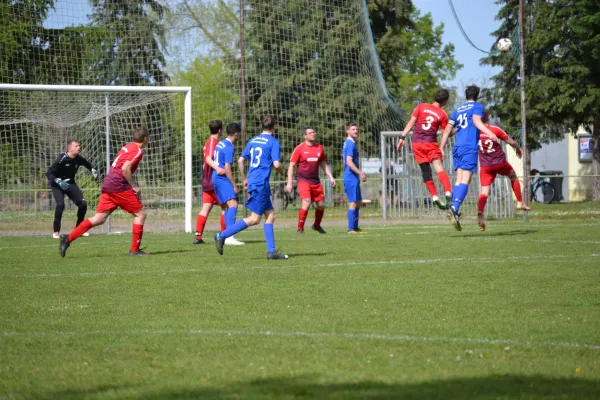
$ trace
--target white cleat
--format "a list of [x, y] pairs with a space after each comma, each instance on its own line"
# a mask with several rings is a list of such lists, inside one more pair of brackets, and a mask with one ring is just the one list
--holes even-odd
[[54, 240], [55, 239], [59, 239], [60, 237], [60, 236], [59, 232], [54, 232], [52, 236]]
[[86, 232], [81, 235], [84, 237], [88, 237], [91, 235], [87, 232]]
[[225, 239], [225, 245], [230, 245], [237, 246], [244, 245], [245, 243], [238, 240], [234, 237], [232, 236]]

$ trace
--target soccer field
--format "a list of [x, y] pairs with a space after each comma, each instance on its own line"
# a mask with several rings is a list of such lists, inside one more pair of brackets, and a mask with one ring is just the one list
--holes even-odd
[[144, 234], [144, 247], [153, 255], [143, 258], [127, 257], [130, 235], [95, 235], [75, 241], [63, 260], [58, 253], [58, 241], [45, 237], [2, 237], [0, 249], [0, 399], [190, 399], [195, 398], [218, 399], [452, 399], [600, 399], [600, 222], [579, 220], [522, 223], [489, 221], [487, 232], [480, 233], [474, 221], [466, 221], [463, 232], [456, 232], [448, 225], [365, 226], [366, 235], [347, 235], [343, 227], [329, 228], [326, 237], [308, 230], [304, 236], [297, 236], [294, 229], [276, 229], [277, 246], [291, 257], [286, 261], [267, 261], [262, 229], [252, 229], [237, 236], [246, 246], [225, 247], [225, 256], [218, 256], [213, 243], [193, 247], [190, 234]]

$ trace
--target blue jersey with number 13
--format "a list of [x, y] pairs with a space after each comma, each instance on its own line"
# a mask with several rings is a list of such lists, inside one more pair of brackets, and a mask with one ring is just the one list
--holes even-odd
[[476, 150], [478, 149], [479, 131], [473, 122], [473, 116], [476, 115], [482, 117], [484, 112], [484, 107], [482, 104], [472, 101], [468, 101], [453, 112], [450, 118], [450, 120], [455, 122], [455, 128], [457, 129], [454, 147], [462, 147], [471, 148]]
[[262, 133], [250, 140], [241, 155], [244, 159], [249, 160], [248, 185], [248, 191], [258, 186], [269, 185], [272, 164], [276, 161], [280, 161], [280, 145], [277, 139], [269, 134]]

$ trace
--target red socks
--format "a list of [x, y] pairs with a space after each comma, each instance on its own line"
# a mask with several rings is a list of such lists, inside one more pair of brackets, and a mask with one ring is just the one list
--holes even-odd
[[142, 239], [143, 233], [143, 225], [135, 224], [133, 224], [132, 229], [132, 239], [131, 252], [135, 252], [139, 251]]
[[438, 178], [441, 183], [443, 187], [445, 192], [452, 192], [452, 188], [449, 176], [448, 175], [445, 171], [440, 171], [442, 172], [437, 173]]
[[437, 190], [433, 181], [434, 180], [431, 180], [424, 182], [431, 196], [432, 197], [437, 196]]
[[315, 218], [314, 227], [316, 228], [320, 227], [322, 219], [323, 219], [325, 209], [318, 209], [318, 207], [315, 211]]
[[226, 212], [222, 211], [220, 217], [220, 222], [221, 232], [226, 230], [225, 213]]
[[522, 202], [523, 201], [521, 187], [520, 182], [517, 178], [516, 180], [512, 181], [511, 182], [512, 189], [518, 202]]
[[197, 218], [196, 225], [196, 231], [195, 238], [198, 239], [202, 239], [202, 237], [205, 226], [207, 219], [207, 217], [199, 214]]
[[301, 208], [299, 212], [297, 230], [304, 230], [305, 222], [308, 214], [308, 210], [305, 210]]
[[483, 194], [480, 194], [478, 200], [478, 212], [484, 213], [483, 212], [487, 202], [488, 196]]
[[69, 235], [68, 240], [70, 242], [72, 242], [78, 238], [90, 229], [92, 228], [92, 224], [89, 219], [86, 219], [80, 223]]

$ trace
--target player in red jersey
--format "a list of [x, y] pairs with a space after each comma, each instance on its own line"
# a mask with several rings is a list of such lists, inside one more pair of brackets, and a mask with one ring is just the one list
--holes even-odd
[[[211, 120], [209, 123], [210, 137], [205, 144], [203, 151], [204, 161], [202, 179], [202, 207], [197, 217], [195, 235], [193, 244], [204, 244], [203, 235], [204, 230], [207, 219], [214, 205], [220, 205], [217, 198], [212, 181], [212, 173], [214, 169], [218, 175], [225, 175], [225, 170], [218, 167], [217, 163], [213, 160], [215, 149], [218, 144], [223, 128], [223, 124], [221, 120]], [[225, 215], [226, 205], [221, 205], [222, 210], [220, 218], [221, 232], [226, 229]], [[244, 243], [232, 237], [227, 238], [225, 244], [232, 245], [243, 245]]]
[[[444, 170], [442, 163], [443, 155], [437, 142], [437, 132], [446, 128], [448, 121], [448, 117], [446, 113], [442, 108], [447, 102], [449, 98], [449, 91], [446, 89], [440, 89], [436, 92], [433, 104], [420, 103], [413, 112], [411, 118], [405, 127], [398, 142], [397, 150], [404, 147], [406, 137], [414, 126], [412, 142], [412, 149], [416, 160], [421, 170], [423, 179], [435, 205], [442, 210], [447, 209], [447, 203], [451, 201], [452, 193], [452, 188], [449, 176]], [[445, 202], [439, 198], [432, 176], [431, 166], [432, 164], [444, 189], [446, 200]]]
[[[481, 231], [485, 231], [484, 210], [490, 191], [490, 186], [494, 181], [497, 174], [509, 177], [513, 191], [517, 200], [517, 209], [527, 211], [531, 209], [524, 204], [521, 190], [521, 186], [513, 167], [506, 161], [506, 154], [499, 143], [494, 141], [481, 131], [478, 145], [479, 149], [480, 177], [481, 189], [478, 201], [478, 224]], [[511, 138], [500, 128], [489, 124], [489, 114], [485, 111], [481, 121], [499, 138], [515, 149], [516, 154], [520, 159], [522, 156], [522, 151], [517, 142]]]
[[132, 231], [132, 242], [129, 256], [144, 256], [148, 254], [140, 250], [140, 246], [143, 234], [143, 226], [146, 218], [146, 214], [138, 197], [141, 189], [133, 183], [133, 176], [143, 156], [142, 148], [148, 143], [148, 130], [144, 127], [138, 127], [133, 130], [133, 141], [125, 145], [119, 152], [114, 160], [101, 188], [101, 194], [96, 213], [93, 217], [85, 220], [80, 224], [68, 235], [64, 234], [60, 235], [59, 252], [63, 258], [70, 244], [93, 227], [103, 224], [110, 215], [119, 207], [134, 216]]
[[304, 142], [297, 146], [293, 151], [288, 169], [288, 178], [286, 187], [286, 191], [291, 193], [292, 189], [292, 179], [294, 167], [297, 163], [296, 179], [298, 183], [298, 191], [302, 201], [302, 205], [299, 212], [297, 232], [303, 235], [305, 222], [311, 203], [315, 202], [317, 206], [315, 213], [315, 219], [312, 229], [322, 234], [327, 233], [321, 226], [321, 222], [324, 214], [325, 206], [323, 188], [319, 176], [319, 167], [324, 171], [333, 186], [335, 186], [336, 182], [326, 162], [326, 158], [323, 146], [316, 142], [316, 135], [315, 130], [311, 127], [306, 127], [304, 134]]

